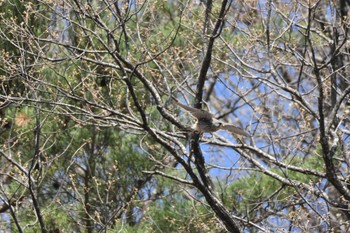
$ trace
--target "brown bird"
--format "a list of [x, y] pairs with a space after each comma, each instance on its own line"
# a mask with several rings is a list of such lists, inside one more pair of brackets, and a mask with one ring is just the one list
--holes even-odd
[[198, 120], [196, 122], [192, 129], [200, 133], [207, 132], [211, 133], [220, 130], [226, 130], [232, 133], [245, 136], [251, 136], [242, 129], [231, 124], [230, 124], [217, 120], [214, 115], [206, 111], [188, 106], [176, 101], [177, 105], [178, 105], [187, 111]]

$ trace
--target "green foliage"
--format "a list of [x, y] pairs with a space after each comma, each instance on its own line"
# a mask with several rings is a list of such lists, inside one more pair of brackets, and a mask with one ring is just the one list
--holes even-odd
[[[230, 191], [224, 193], [224, 203], [228, 206], [241, 212], [249, 211], [262, 203], [269, 203], [276, 208], [279, 208], [284, 205], [288, 205], [292, 196], [296, 194], [295, 188], [284, 185], [274, 178], [266, 174], [259, 172], [251, 172], [246, 175], [242, 176], [231, 184], [228, 189]], [[291, 159], [287, 159], [291, 161], [284, 161], [286, 164], [316, 171], [321, 172], [323, 171], [323, 163], [319, 156], [315, 155], [311, 155], [305, 158], [295, 157]], [[312, 183], [319, 181], [318, 177], [308, 175], [303, 173], [276, 167], [271, 171], [283, 178], [288, 180], [292, 180], [297, 182]], [[258, 214], [255, 210], [254, 215]], [[279, 203], [275, 207], [275, 203]]]
[[163, 232], [212, 232], [220, 229], [216, 222], [215, 217], [209, 210], [204, 208], [202, 205], [187, 198], [181, 194], [176, 193], [163, 196], [161, 199], [153, 203], [148, 208], [148, 212], [142, 216], [142, 223], [134, 226], [123, 226], [121, 223], [116, 225], [116, 229], [120, 229], [124, 232]]

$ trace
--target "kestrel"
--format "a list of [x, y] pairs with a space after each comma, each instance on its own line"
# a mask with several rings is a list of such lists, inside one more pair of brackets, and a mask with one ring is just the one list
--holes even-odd
[[214, 115], [206, 111], [191, 107], [183, 104], [177, 101], [176, 100], [177, 105], [178, 105], [187, 111], [198, 120], [196, 122], [193, 128], [194, 130], [200, 133], [207, 132], [211, 133], [220, 130], [226, 130], [232, 133], [245, 136], [251, 136], [242, 129], [231, 124], [230, 124], [217, 120]]

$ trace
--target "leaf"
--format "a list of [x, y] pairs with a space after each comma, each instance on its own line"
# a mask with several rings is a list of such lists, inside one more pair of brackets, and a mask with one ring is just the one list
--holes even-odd
[[25, 113], [19, 113], [15, 118], [15, 125], [19, 127], [25, 127], [29, 124], [31, 120], [29, 116]]

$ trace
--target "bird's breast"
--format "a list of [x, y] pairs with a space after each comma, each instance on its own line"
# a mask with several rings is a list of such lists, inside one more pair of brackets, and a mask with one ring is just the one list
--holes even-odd
[[218, 130], [219, 128], [219, 126], [214, 124], [212, 120], [209, 120], [205, 118], [206, 119], [198, 119], [198, 120], [195, 126], [196, 130], [202, 132], [214, 132]]

